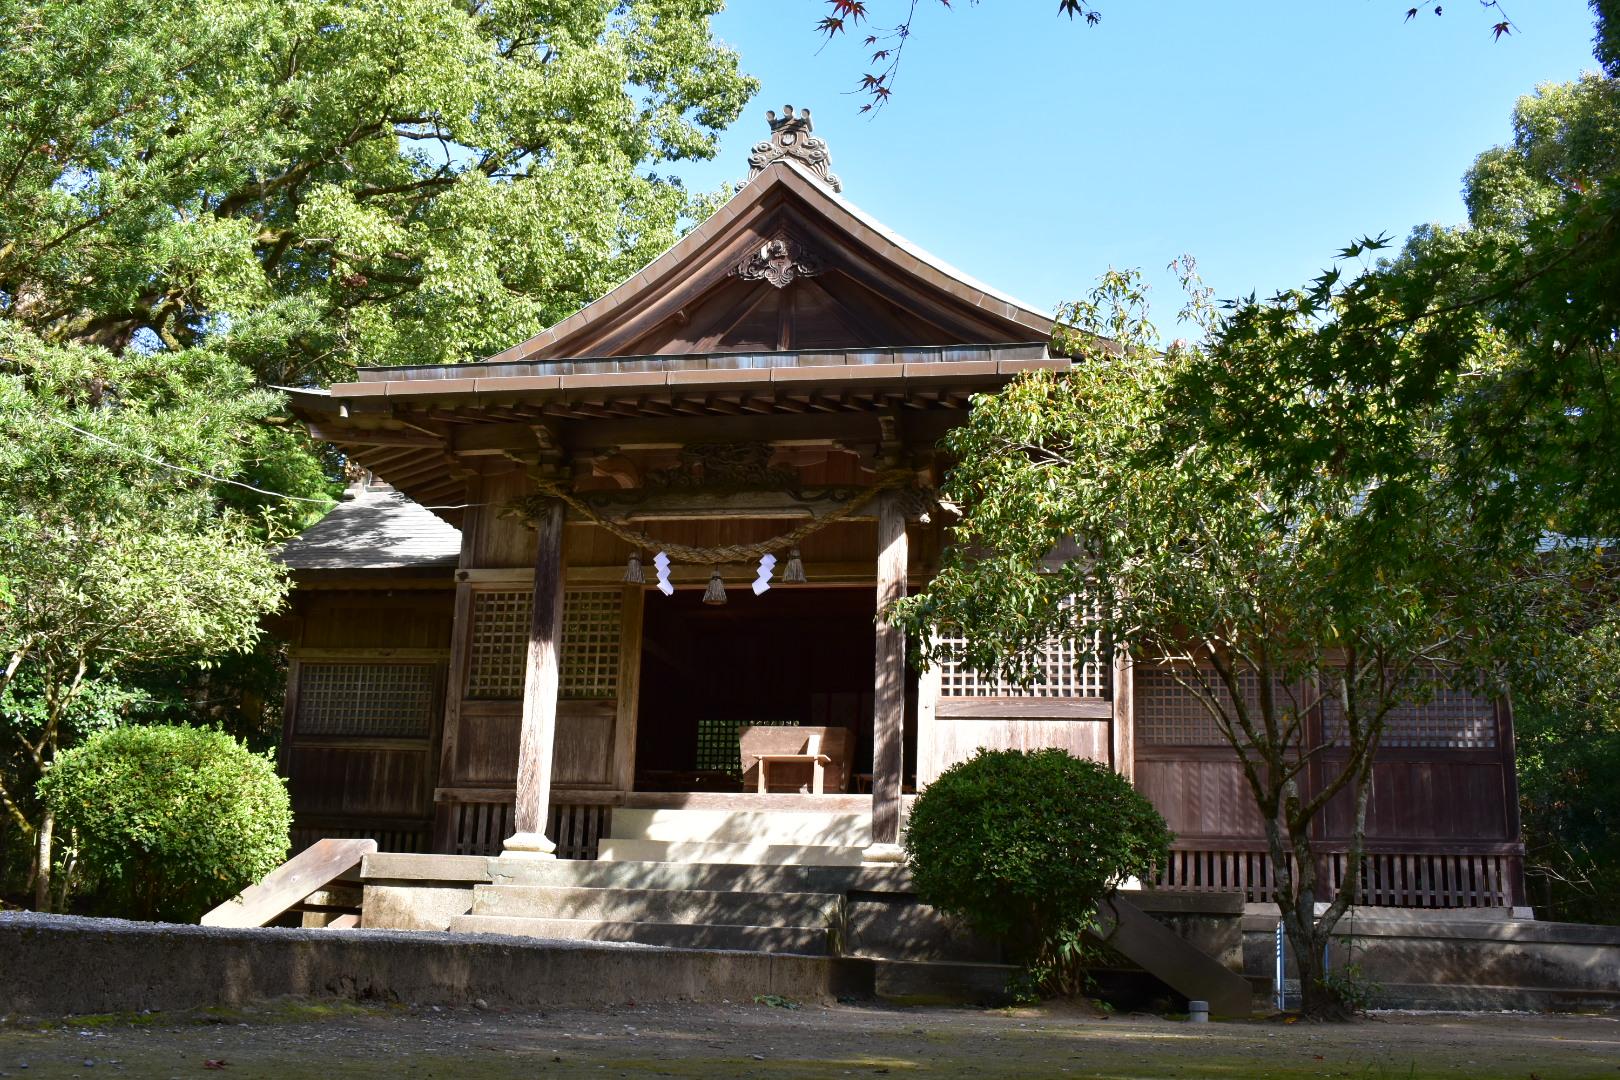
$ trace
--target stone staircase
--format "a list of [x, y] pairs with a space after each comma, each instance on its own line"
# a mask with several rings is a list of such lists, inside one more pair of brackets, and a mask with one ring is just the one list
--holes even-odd
[[835, 868], [699, 863], [548, 861], [518, 862], [500, 862], [493, 883], [475, 885], [470, 913], [451, 919], [451, 931], [503, 934], [553, 939], [623, 942], [671, 947], [840, 956], [845, 933], [851, 871]]
[[860, 866], [863, 850], [871, 844], [870, 813], [806, 811], [799, 812], [621, 808], [614, 811], [609, 835], [600, 841], [600, 861], [699, 863], [746, 865]]
[[[450, 931], [673, 948], [826, 957], [838, 965], [865, 970], [877, 996], [895, 1000], [993, 1001], [1003, 995], [1011, 969], [1000, 963], [999, 951], [916, 900], [908, 870], [894, 866], [861, 866], [860, 855], [870, 839], [870, 817], [860, 813], [618, 809], [598, 861], [491, 858], [488, 880], [473, 884], [470, 905], [447, 922]], [[1141, 904], [1183, 923], [1184, 898], [1121, 894], [1103, 912], [1110, 946], [1183, 995], [1208, 1000], [1219, 1015], [1248, 1015], [1250, 988], [1228, 965], [1241, 959], [1240, 896], [1228, 918], [1231, 941], [1191, 943], [1143, 911]]]

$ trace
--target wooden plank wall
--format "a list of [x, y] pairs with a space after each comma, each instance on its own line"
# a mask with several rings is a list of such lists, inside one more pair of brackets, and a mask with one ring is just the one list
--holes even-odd
[[[1519, 842], [1511, 714], [1505, 702], [1488, 703], [1494, 725], [1483, 746], [1385, 745], [1375, 762], [1361, 890], [1363, 902], [1397, 906], [1499, 906], [1522, 903], [1522, 846]], [[1166, 688], [1153, 671], [1137, 682], [1135, 783], [1162, 813], [1177, 836], [1176, 851], [1160, 885], [1198, 891], [1241, 889], [1254, 901], [1270, 900], [1273, 876], [1264, 838], [1264, 827], [1234, 751], [1211, 728], [1199, 734], [1191, 723], [1158, 721], [1167, 707]], [[1333, 882], [1343, 879], [1352, 800], [1346, 791], [1325, 807], [1314, 838], [1323, 879]], [[1329, 750], [1305, 778], [1305, 794], [1335, 772], [1342, 755]], [[1313, 738], [1320, 738], [1322, 719], [1318, 712], [1310, 721]]]
[[[389, 851], [428, 851], [446, 662], [449, 654], [452, 600], [447, 571], [445, 582], [419, 589], [298, 589], [293, 596], [292, 635], [281, 761], [293, 804], [295, 850], [323, 837], [371, 837]], [[401, 724], [400, 685], [414, 687], [409, 699], [423, 705], [421, 723]]]

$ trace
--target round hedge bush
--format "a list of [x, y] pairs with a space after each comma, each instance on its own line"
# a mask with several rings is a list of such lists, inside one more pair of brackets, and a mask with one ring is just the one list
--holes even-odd
[[1018, 962], [1035, 967], [1092, 922], [1098, 902], [1127, 877], [1149, 878], [1167, 856], [1172, 836], [1159, 812], [1121, 776], [1096, 762], [1078, 759], [1059, 749], [984, 751], [948, 769], [916, 798], [904, 842], [919, 898], [943, 911], [963, 918], [978, 931], [1003, 941]]
[[191, 922], [282, 863], [289, 848], [291, 813], [286, 787], [268, 756], [256, 755], [224, 732], [181, 726], [128, 726], [97, 733], [80, 746], [61, 753], [40, 782], [40, 794], [57, 816], [61, 836], [73, 830], [81, 869], [104, 909], [127, 916]]

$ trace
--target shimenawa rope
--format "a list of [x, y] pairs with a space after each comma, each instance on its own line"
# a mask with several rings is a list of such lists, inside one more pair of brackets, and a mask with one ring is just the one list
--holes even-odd
[[513, 502], [512, 510], [532, 522], [539, 503], [552, 498], [558, 499], [590, 521], [634, 547], [650, 551], [664, 551], [671, 559], [691, 563], [720, 563], [750, 561], [769, 553], [796, 546], [804, 539], [829, 525], [851, 516], [882, 492], [907, 486], [915, 479], [915, 471], [895, 470], [880, 474], [877, 484], [821, 517], [804, 522], [787, 532], [766, 540], [752, 543], [706, 547], [695, 547], [661, 540], [604, 516], [564, 487], [544, 480], [538, 482], [539, 493]]

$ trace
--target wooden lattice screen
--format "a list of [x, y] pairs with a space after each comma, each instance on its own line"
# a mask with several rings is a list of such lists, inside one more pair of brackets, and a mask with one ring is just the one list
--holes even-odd
[[[734, 718], [705, 716], [698, 722], [695, 770], [720, 772], [740, 778], [743, 774], [740, 751], [739, 726]], [[798, 726], [797, 720], [752, 720], [751, 726]]]
[[[466, 698], [489, 700], [515, 700], [522, 697], [532, 597], [527, 589], [480, 589], [473, 592], [472, 621], [467, 673]], [[613, 699], [618, 689], [622, 593], [618, 590], [569, 589], [565, 593], [560, 668], [560, 696], [565, 699]]]
[[466, 697], [476, 699], [508, 700], [522, 698], [529, 626], [532, 607], [532, 593], [528, 590], [491, 590], [478, 589], [472, 595], [472, 621], [467, 670]]
[[[940, 696], [945, 698], [978, 697], [1047, 698], [1107, 697], [1110, 689], [1111, 666], [1104, 655], [1100, 631], [1093, 628], [1082, 634], [1049, 642], [1034, 659], [1039, 678], [1027, 686], [978, 671], [958, 661], [945, 661], [940, 664]], [[948, 629], [941, 634], [940, 642], [947, 656], [967, 643], [959, 631]]]
[[[1497, 747], [1497, 721], [1493, 702], [1483, 694], [1446, 685], [1438, 673], [1428, 673], [1417, 677], [1432, 680], [1432, 686], [1415, 688], [1415, 694], [1428, 695], [1426, 701], [1394, 707], [1385, 717], [1381, 746], [1394, 748], [1457, 749], [1492, 749]], [[1323, 720], [1326, 733], [1336, 742], [1342, 740], [1343, 722], [1342, 705], [1330, 695], [1323, 703]]]
[[[1198, 674], [1190, 670], [1175, 672], [1166, 668], [1139, 663], [1134, 670], [1134, 713], [1136, 737], [1144, 745], [1173, 746], [1225, 746], [1229, 744], [1199, 696], [1177, 680], [1177, 673], [1197, 684]], [[1259, 698], [1259, 676], [1252, 671], [1239, 673], [1238, 683], [1247, 706], [1258, 719]], [[1210, 688], [1214, 698], [1224, 706], [1230, 706], [1231, 696], [1211, 668], [1202, 669], [1202, 685]], [[1278, 682], [1273, 693], [1280, 709], [1290, 709], [1309, 704], [1290, 692], [1286, 684]]]
[[299, 735], [330, 736], [426, 738], [430, 735], [438, 687], [436, 665], [416, 663], [302, 662], [299, 666], [294, 732]]

